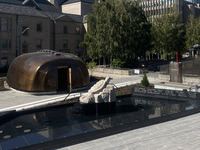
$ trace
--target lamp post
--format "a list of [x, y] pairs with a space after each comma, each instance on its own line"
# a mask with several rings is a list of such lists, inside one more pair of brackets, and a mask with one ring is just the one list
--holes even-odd
[[28, 27], [24, 29], [19, 36], [19, 54], [17, 55], [20, 55], [21, 49], [21, 35], [23, 35], [26, 31], [30, 29], [29, 27]]

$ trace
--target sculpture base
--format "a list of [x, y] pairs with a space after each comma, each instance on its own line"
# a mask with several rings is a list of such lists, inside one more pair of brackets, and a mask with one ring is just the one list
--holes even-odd
[[101, 115], [114, 114], [116, 111], [116, 102], [112, 102], [108, 103], [94, 103], [82, 104], [78, 103], [74, 104], [73, 113], [77, 114], [92, 115]]

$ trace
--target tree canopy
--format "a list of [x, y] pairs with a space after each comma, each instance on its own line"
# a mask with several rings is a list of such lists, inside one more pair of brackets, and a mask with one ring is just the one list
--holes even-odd
[[163, 14], [158, 18], [154, 20], [153, 26], [151, 30], [153, 45], [153, 50], [157, 51], [157, 52], [161, 51], [165, 54], [169, 53], [173, 55], [174, 54], [177, 52], [180, 54], [184, 51], [185, 51], [185, 40], [186, 42], [185, 33], [185, 28], [184, 24], [181, 20], [180, 13], [179, 15], [176, 11], [166, 14]]
[[103, 1], [96, 1], [92, 8], [94, 13], [87, 16], [88, 26], [88, 31], [85, 35], [84, 40], [80, 45], [87, 47], [88, 54], [93, 60], [102, 58], [106, 59], [107, 58], [113, 59], [114, 58], [119, 58], [123, 59], [132, 57], [143, 56], [147, 50], [150, 50], [151, 46], [151, 31], [150, 33], [151, 26], [144, 14], [142, 8], [140, 7], [138, 2], [131, 1], [125, 0], [120, 1], [116, 0], [107, 0]]
[[186, 35], [187, 39], [186, 44], [187, 48], [189, 48], [194, 45], [197, 44], [199, 44], [200, 46], [200, 18], [194, 18], [193, 14], [192, 16], [191, 14], [189, 17], [189, 20], [186, 25], [186, 32], [187, 30]]

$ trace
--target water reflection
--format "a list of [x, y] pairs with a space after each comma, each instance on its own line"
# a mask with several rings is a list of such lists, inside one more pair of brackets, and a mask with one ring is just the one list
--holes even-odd
[[[149, 99], [133, 97], [119, 98], [116, 103], [110, 106], [108, 106], [115, 110], [107, 114], [101, 115], [97, 115], [96, 110], [96, 105], [92, 113], [85, 115], [83, 108], [80, 113], [77, 112], [77, 108], [70, 105], [63, 108], [53, 109], [45, 111], [32, 113], [19, 116], [12, 120], [0, 126], [0, 149], [4, 150], [7, 149], [13, 149], [17, 148], [45, 142], [81, 134], [113, 127], [133, 123], [138, 122], [168, 115], [185, 111], [199, 107], [199, 102], [193, 100], [188, 102], [184, 102], [167, 100], [161, 100]], [[102, 107], [100, 110], [104, 109], [108, 109], [108, 107]]]

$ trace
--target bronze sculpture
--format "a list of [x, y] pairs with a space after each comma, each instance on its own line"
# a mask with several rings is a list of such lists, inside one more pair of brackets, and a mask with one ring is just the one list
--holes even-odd
[[71, 89], [74, 89], [86, 87], [89, 85], [89, 75], [86, 66], [80, 58], [72, 54], [56, 52], [51, 50], [43, 50], [33, 53], [29, 53], [21, 55], [14, 59], [9, 68], [7, 76], [8, 84], [13, 88], [18, 90], [27, 91], [56, 91], [62, 90], [67, 91], [71, 91]]

